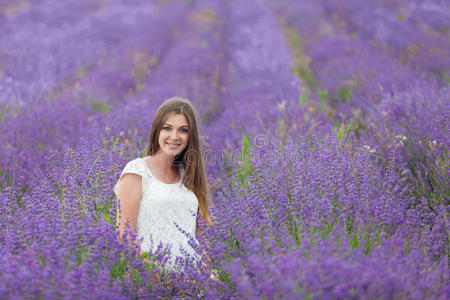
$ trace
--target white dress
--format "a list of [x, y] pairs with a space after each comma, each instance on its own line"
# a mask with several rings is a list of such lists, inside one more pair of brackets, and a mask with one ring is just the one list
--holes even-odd
[[164, 268], [174, 271], [182, 270], [175, 263], [176, 257], [191, 258], [195, 260], [199, 259], [193, 248], [188, 244], [191, 238], [198, 246], [198, 242], [195, 236], [196, 222], [196, 218], [198, 206], [198, 200], [196, 196], [192, 191], [188, 190], [182, 182], [184, 173], [184, 169], [181, 165], [180, 170], [181, 178], [178, 183], [170, 184], [164, 183], [156, 179], [152, 174], [145, 160], [141, 158], [136, 158], [126, 164], [118, 181], [114, 187], [114, 191], [116, 195], [119, 181], [125, 173], [139, 174], [142, 178], [142, 196], [140, 202], [138, 211], [136, 228], [138, 239], [143, 238], [141, 245], [141, 251], [148, 251], [150, 255], [155, 253], [160, 243], [170, 248], [170, 256]]

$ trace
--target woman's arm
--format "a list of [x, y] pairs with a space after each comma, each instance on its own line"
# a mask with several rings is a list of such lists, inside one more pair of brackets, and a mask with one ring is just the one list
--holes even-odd
[[134, 233], [136, 227], [137, 215], [138, 210], [142, 191], [142, 177], [139, 175], [131, 173], [125, 173], [122, 177], [118, 185], [117, 191], [117, 195], [120, 203], [120, 214], [117, 207], [117, 213], [116, 224], [119, 229], [119, 239], [122, 241], [123, 236], [125, 228], [125, 223], [129, 220], [131, 229]]

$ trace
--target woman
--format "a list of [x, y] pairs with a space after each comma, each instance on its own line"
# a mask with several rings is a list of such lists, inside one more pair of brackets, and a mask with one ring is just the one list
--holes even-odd
[[199, 233], [196, 215], [200, 212], [200, 217], [205, 220], [207, 225], [211, 224], [208, 212], [207, 185], [195, 116], [191, 103], [187, 100], [179, 97], [174, 97], [164, 102], [157, 111], [152, 123], [146, 157], [135, 159], [127, 163], [114, 189], [119, 200], [119, 204], [116, 223], [119, 229], [119, 236], [121, 240], [125, 229], [125, 223], [129, 221], [131, 230], [137, 232], [138, 239], [142, 238], [141, 252], [145, 251], [155, 253], [160, 245], [167, 246], [170, 250], [170, 257], [165, 267], [171, 270], [179, 270], [175, 263], [176, 256], [199, 259], [194, 250], [189, 244], [190, 237], [198, 244], [195, 235]]

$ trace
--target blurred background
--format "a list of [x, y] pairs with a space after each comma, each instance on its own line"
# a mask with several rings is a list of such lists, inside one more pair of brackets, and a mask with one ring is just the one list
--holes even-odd
[[[450, 7], [447, 1], [381, 0], [354, 1], [234, 0], [81, 0], [54, 1], [0, 0], [0, 262], [0, 293], [6, 298], [67, 298], [192, 297], [221, 298], [444, 299], [450, 290], [448, 266], [449, 244], [449, 127]], [[174, 95], [188, 98], [196, 108], [211, 194], [211, 211], [215, 224], [205, 229], [201, 238], [212, 260], [211, 265], [220, 278], [211, 282], [207, 273], [191, 270], [176, 278], [177, 288], [168, 287], [151, 279], [158, 271], [135, 257], [132, 249], [118, 243], [114, 231], [117, 200], [111, 190], [126, 162], [143, 155], [154, 113], [160, 104]], [[186, 277], [195, 280], [196, 284], [183, 284]]]

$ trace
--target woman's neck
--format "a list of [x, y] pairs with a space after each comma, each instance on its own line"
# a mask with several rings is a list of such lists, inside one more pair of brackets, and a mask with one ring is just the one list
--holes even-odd
[[167, 155], [160, 151], [161, 152], [156, 153], [151, 156], [154, 164], [155, 165], [159, 168], [158, 169], [164, 172], [168, 173], [172, 172], [173, 167], [174, 165], [173, 163], [174, 157], [171, 157]]

